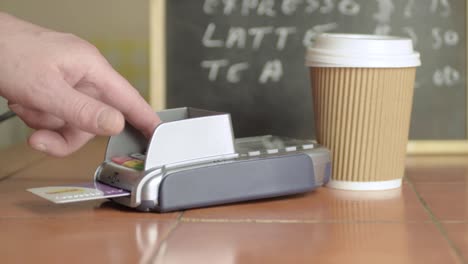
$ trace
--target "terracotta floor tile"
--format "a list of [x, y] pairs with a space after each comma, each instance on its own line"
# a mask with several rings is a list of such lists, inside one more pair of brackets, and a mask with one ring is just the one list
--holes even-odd
[[468, 184], [464, 182], [457, 182], [455, 183], [416, 183], [415, 188], [437, 218], [442, 221], [453, 221], [468, 220]]
[[464, 222], [466, 223], [444, 223], [444, 229], [446, 230], [448, 237], [453, 243], [455, 247], [459, 250], [462, 256], [465, 261], [465, 264], [468, 260], [468, 222]]
[[42, 217], [53, 218], [57, 217], [80, 218], [100, 218], [110, 218], [114, 217], [118, 218], [159, 219], [175, 219], [180, 216], [180, 212], [167, 213], [163, 214], [146, 212], [141, 212], [121, 206], [107, 200], [98, 200], [65, 204], [55, 204], [33, 194], [27, 191], [28, 188], [58, 185], [65, 183], [77, 182], [69, 179], [53, 180], [44, 179], [40, 180], [26, 180], [10, 179], [5, 181], [0, 181], [0, 218], [23, 217]]
[[426, 167], [422, 168], [418, 167], [414, 168], [407, 168], [405, 175], [411, 182], [416, 183], [444, 183], [463, 182], [467, 181], [468, 177], [468, 166], [448, 166]]
[[430, 220], [410, 186], [404, 184], [402, 188], [390, 191], [374, 192], [364, 192], [344, 191], [325, 188], [321, 188], [308, 194], [284, 198], [266, 200], [208, 208], [189, 210], [184, 213], [183, 218], [224, 219], [256, 219], [279, 220], [301, 220], [324, 221], [419, 221]]
[[107, 138], [99, 137], [89, 142], [86, 146], [70, 156], [62, 158], [47, 157], [40, 162], [16, 173], [12, 176], [16, 179], [51, 179], [55, 180], [66, 179], [72, 179], [88, 181], [93, 179], [94, 172], [98, 166], [104, 159], [105, 149], [107, 142]]
[[15, 145], [8, 148], [0, 151], [0, 180], [8, 175], [37, 162], [45, 158], [45, 155], [33, 150], [25, 143], [21, 144]]
[[221, 263], [225, 264], [234, 263], [341, 263], [357, 263], [361, 264], [372, 263], [397, 263], [401, 264], [408, 263], [448, 263], [460, 263], [456, 256], [443, 238], [432, 224], [384, 223], [346, 224], [270, 224], [236, 223], [202, 223], [181, 223], [162, 245], [158, 257], [158, 261], [169, 264], [184, 263]]
[[175, 221], [135, 220], [108, 218], [104, 219], [47, 219], [47, 221], [40, 219], [0, 219], [0, 253], [2, 257], [1, 263], [150, 263], [148, 259], [154, 259], [160, 243], [167, 235]]
[[463, 155], [408, 155], [406, 158], [406, 168], [424, 168], [445, 167], [450, 166], [455, 167], [466, 166], [468, 163], [468, 155]]

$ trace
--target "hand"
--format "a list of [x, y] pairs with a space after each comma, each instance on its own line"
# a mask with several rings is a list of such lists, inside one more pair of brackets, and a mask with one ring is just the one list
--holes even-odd
[[122, 130], [126, 119], [149, 138], [160, 121], [158, 117], [138, 92], [121, 76], [117, 73], [95, 47], [74, 35], [56, 32], [31, 24], [0, 12], [0, 95], [8, 100], [10, 109], [16, 113], [28, 126], [37, 130], [29, 137], [28, 142], [33, 148], [55, 156], [65, 156], [77, 150], [96, 135], [116, 135]]

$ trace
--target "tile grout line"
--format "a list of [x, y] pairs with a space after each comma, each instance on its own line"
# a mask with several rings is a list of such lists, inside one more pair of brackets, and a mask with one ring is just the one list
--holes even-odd
[[156, 252], [156, 258], [154, 263], [162, 263], [162, 259], [164, 256], [166, 252], [167, 247], [167, 243], [166, 243], [170, 236], [176, 229], [182, 221], [182, 218], [185, 212], [186, 211], [182, 211], [177, 218], [175, 222], [170, 226], [168, 231], [166, 232], [165, 236], [162, 237], [161, 241], [158, 246]]
[[[213, 218], [209, 219], [205, 218], [182, 218], [180, 221], [190, 223], [242, 223], [265, 224], [366, 224], [371, 223], [384, 224], [407, 223], [421, 223], [421, 221], [411, 221], [373, 220], [310, 220], [283, 219], [231, 219]], [[432, 221], [428, 220], [422, 223], [432, 223]]]
[[464, 258], [460, 250], [453, 242], [448, 236], [447, 232], [443, 226], [441, 221], [437, 218], [430, 208], [429, 206], [416, 189], [414, 183], [407, 176], [406, 180], [408, 184], [416, 195], [418, 199], [427, 213], [428, 213], [431, 220], [439, 232], [446, 241], [455, 254], [461, 262], [466, 264], [468, 263]]
[[[176, 220], [180, 223], [241, 223], [264, 224], [366, 224], [370, 223], [381, 224], [394, 224], [407, 223], [411, 224], [420, 223], [432, 223], [432, 220], [420, 221], [415, 220], [411, 221], [385, 220], [312, 220], [280, 219], [234, 219], [212, 218], [201, 218], [183, 217], [179, 215]], [[34, 217], [24, 216], [0, 216], [0, 221], [5, 220], [25, 220], [36, 219], [59, 220], [72, 218], [69, 216], [38, 216]], [[468, 221], [443, 221], [443, 223], [468, 223]], [[151, 219], [145, 218], [131, 218], [134, 219], [148, 221], [152, 221]], [[158, 221], [175, 221], [170, 219], [158, 219]], [[100, 217], [96, 217], [96, 219], [100, 219]]]

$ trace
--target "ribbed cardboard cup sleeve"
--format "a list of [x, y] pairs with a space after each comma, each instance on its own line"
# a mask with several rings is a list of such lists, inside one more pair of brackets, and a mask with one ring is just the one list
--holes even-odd
[[339, 181], [359, 183], [377, 182], [397, 180], [403, 178], [406, 151], [412, 106], [416, 68], [349, 68], [311, 67], [310, 71], [317, 138], [318, 142], [329, 148], [332, 152], [332, 181]]

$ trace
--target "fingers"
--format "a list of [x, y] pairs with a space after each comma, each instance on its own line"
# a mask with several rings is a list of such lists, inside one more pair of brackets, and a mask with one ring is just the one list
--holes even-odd
[[55, 130], [60, 128], [64, 126], [65, 122], [61, 119], [49, 114], [35, 110], [24, 107], [18, 104], [9, 104], [9, 108], [18, 115], [18, 117], [24, 121], [29, 127], [36, 129], [44, 129]]
[[119, 111], [108, 105], [74, 89], [67, 84], [63, 79], [55, 79], [50, 85], [54, 93], [52, 98], [39, 98], [33, 102], [38, 109], [51, 114], [63, 120], [71, 126], [84, 131], [98, 135], [114, 135], [119, 133], [124, 127], [124, 117]]
[[39, 151], [44, 152], [50, 155], [58, 157], [63, 157], [68, 155], [74, 152], [80, 148], [90, 140], [94, 137], [94, 135], [68, 126], [66, 126], [61, 129], [57, 131], [45, 130], [39, 130], [35, 132], [29, 137], [28, 142], [31, 147]]
[[101, 97], [103, 101], [121, 111], [128, 122], [141, 131], [148, 137], [150, 137], [157, 125], [161, 122], [158, 116], [132, 85], [112, 68], [107, 62], [103, 62], [92, 71], [89, 72], [87, 78], [89, 78], [92, 83], [94, 83], [101, 92]]

